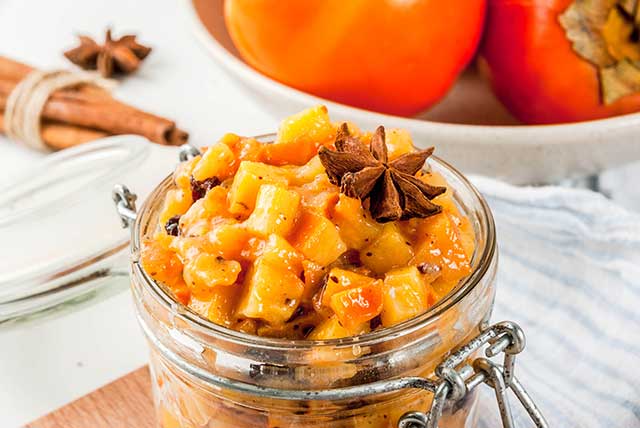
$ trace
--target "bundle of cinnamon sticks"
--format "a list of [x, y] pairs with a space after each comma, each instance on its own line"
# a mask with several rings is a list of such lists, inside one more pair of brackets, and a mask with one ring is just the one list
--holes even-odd
[[[179, 145], [187, 142], [188, 134], [177, 128], [173, 121], [142, 111], [112, 98], [110, 94], [104, 90], [93, 86], [83, 85], [78, 87], [62, 89], [53, 93], [46, 103], [42, 112], [41, 133], [42, 139], [53, 151], [73, 146], [110, 135], [125, 134], [135, 134], [143, 136], [156, 143], [167, 145]], [[32, 67], [0, 55], [0, 132], [5, 132], [4, 115], [3, 115], [8, 97], [15, 86], [32, 71]]]

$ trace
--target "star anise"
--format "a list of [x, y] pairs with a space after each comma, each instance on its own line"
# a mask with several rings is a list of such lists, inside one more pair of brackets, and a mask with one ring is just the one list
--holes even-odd
[[136, 40], [136, 36], [132, 35], [126, 35], [118, 39], [112, 39], [111, 30], [107, 29], [104, 44], [100, 45], [88, 36], [79, 36], [80, 44], [79, 46], [63, 53], [70, 61], [84, 69], [97, 69], [103, 77], [109, 77], [116, 73], [121, 73], [126, 74], [135, 71], [139, 66], [142, 60], [151, 53], [151, 48], [139, 44]]
[[378, 127], [372, 137], [369, 148], [357, 138], [350, 135], [347, 125], [343, 124], [337, 134], [335, 142], [336, 151], [321, 146], [319, 156], [331, 183], [340, 186], [341, 192], [350, 197], [358, 198], [362, 201], [369, 200], [369, 210], [373, 218], [380, 223], [413, 218], [424, 218], [441, 212], [441, 207], [429, 201], [446, 191], [445, 187], [432, 186], [417, 178], [415, 174], [422, 169], [426, 160], [434, 151], [433, 147], [428, 149], [404, 154], [389, 162], [384, 127]]

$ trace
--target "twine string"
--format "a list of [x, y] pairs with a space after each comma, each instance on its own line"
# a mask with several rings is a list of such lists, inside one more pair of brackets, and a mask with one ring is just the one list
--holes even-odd
[[47, 71], [34, 70], [18, 83], [8, 97], [5, 110], [5, 131], [8, 137], [19, 143], [38, 150], [49, 150], [46, 144], [41, 137], [41, 118], [44, 107], [51, 94], [60, 89], [76, 86], [82, 84], [88, 84], [107, 90], [113, 89], [115, 83], [111, 80], [105, 79], [94, 73], [62, 71], [61, 70]]

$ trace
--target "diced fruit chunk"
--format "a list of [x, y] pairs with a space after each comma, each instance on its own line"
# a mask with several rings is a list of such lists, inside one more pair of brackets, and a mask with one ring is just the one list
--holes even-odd
[[241, 266], [237, 261], [231, 260], [226, 260], [222, 257], [206, 253], [200, 253], [192, 260], [185, 265], [183, 275], [186, 283], [196, 297], [201, 298], [207, 298], [210, 294], [211, 289], [220, 286], [229, 286], [235, 283], [241, 270]]
[[259, 142], [254, 138], [246, 138], [240, 137], [234, 134], [227, 134], [219, 141], [230, 147], [238, 161], [249, 161], [262, 162], [264, 159], [264, 145]]
[[296, 184], [300, 184], [309, 183], [315, 180], [317, 177], [322, 175], [326, 171], [320, 160], [317, 155], [312, 158], [305, 164], [301, 166], [296, 168], [293, 172], [293, 178]]
[[303, 273], [302, 273], [305, 285], [305, 291], [302, 298], [304, 302], [310, 301], [322, 284], [322, 282], [327, 270], [326, 268], [310, 260], [302, 260]]
[[234, 170], [236, 160], [234, 154], [227, 144], [218, 143], [211, 146], [204, 152], [200, 161], [195, 166], [192, 173], [194, 179], [200, 181], [214, 177], [223, 180], [230, 176]]
[[364, 210], [360, 200], [340, 194], [338, 203], [335, 206], [332, 216], [332, 220], [338, 227], [340, 235], [343, 240], [348, 247], [354, 249], [361, 249], [374, 241], [376, 236], [381, 232], [383, 226], [372, 219], [368, 211]]
[[183, 264], [174, 252], [167, 248], [158, 241], [154, 240], [145, 240], [140, 256], [140, 261], [146, 273], [154, 279], [163, 283], [163, 284], [170, 285], [182, 282], [182, 276]]
[[234, 214], [238, 214], [242, 216], [248, 216], [254, 209], [258, 192], [261, 186], [265, 184], [275, 184], [286, 187], [288, 182], [282, 169], [269, 165], [261, 163], [249, 161], [242, 161], [235, 176], [228, 196], [229, 202], [229, 211]]
[[459, 229], [459, 236], [461, 245], [464, 249], [465, 253], [470, 260], [472, 259], [475, 251], [475, 232], [473, 226], [468, 218], [464, 217], [456, 217], [459, 221], [458, 225]]
[[364, 275], [361, 275], [349, 270], [338, 268], [332, 268], [327, 277], [326, 283], [320, 294], [316, 300], [316, 306], [319, 308], [323, 306], [328, 307], [330, 306], [332, 296], [338, 292], [358, 287], [371, 285], [378, 280]]
[[361, 324], [350, 330], [341, 325], [338, 316], [334, 315], [316, 326], [309, 335], [307, 339], [314, 340], [325, 340], [342, 338], [362, 334], [368, 332], [368, 323]]
[[259, 257], [245, 279], [243, 293], [237, 308], [237, 314], [245, 317], [262, 319], [273, 325], [281, 324], [287, 321], [292, 315], [299, 303], [304, 290], [304, 283], [293, 273], [281, 267], [274, 266], [263, 259]]
[[369, 285], [362, 286], [338, 292], [332, 296], [330, 306], [339, 320], [341, 325], [350, 330], [370, 320], [380, 314], [383, 306], [383, 297], [382, 284], [379, 282], [375, 282]]
[[436, 297], [425, 279], [423, 274], [414, 266], [396, 269], [386, 274], [384, 281], [384, 291], [383, 306], [381, 314], [382, 325], [386, 327], [393, 325], [414, 317], [422, 313], [435, 303]]
[[206, 235], [209, 242], [208, 248], [208, 252], [221, 256], [228, 260], [238, 260], [243, 258], [243, 252], [247, 249], [249, 240], [252, 236], [245, 228], [242, 224], [236, 223], [223, 223], [214, 226], [211, 231]]
[[454, 199], [453, 192], [443, 176], [436, 172], [427, 172], [420, 179], [432, 185], [446, 187], [446, 192], [433, 199], [433, 202], [441, 206], [453, 222], [458, 228], [460, 242], [468, 258], [472, 258], [475, 248], [475, 232], [472, 224], [468, 217], [461, 215], [460, 211]]
[[472, 258], [475, 248], [475, 232], [473, 226], [468, 218], [460, 215], [457, 209], [453, 211], [447, 209], [443, 211], [449, 216], [450, 221], [458, 228], [458, 234], [459, 242], [469, 260]]
[[229, 327], [233, 325], [235, 321], [234, 313], [236, 304], [240, 295], [241, 289], [239, 285], [224, 287], [215, 287], [209, 290], [205, 300], [201, 300], [193, 298], [189, 306], [204, 317], [217, 324]]
[[258, 193], [255, 208], [245, 223], [248, 229], [258, 235], [264, 237], [273, 234], [284, 236], [288, 235], [295, 225], [296, 217], [300, 203], [300, 196], [297, 192], [278, 186], [269, 184], [265, 184], [260, 187]]
[[174, 172], [174, 181], [178, 187], [184, 190], [189, 190], [192, 184], [190, 183], [193, 170], [200, 160], [201, 160], [202, 156], [198, 155], [193, 158], [188, 160], [184, 162], [179, 163]]
[[360, 251], [360, 258], [364, 265], [373, 271], [378, 274], [382, 274], [394, 268], [406, 265], [413, 256], [413, 250], [411, 245], [403, 235], [398, 227], [396, 223], [388, 223], [384, 225], [381, 233], [374, 242]]
[[209, 231], [210, 227], [209, 217], [203, 205], [205, 200], [201, 199], [194, 202], [188, 210], [180, 218], [179, 223], [180, 233], [186, 236], [200, 236]]
[[393, 160], [403, 154], [414, 151], [413, 143], [409, 132], [403, 129], [386, 129], [386, 138], [385, 140], [387, 144], [389, 160]]
[[184, 263], [194, 259], [199, 253], [211, 253], [211, 246], [209, 241], [206, 236], [181, 236], [180, 239], [174, 239], [170, 246], [171, 249], [176, 252], [176, 253]]
[[241, 287], [237, 285], [226, 287], [217, 287], [213, 289], [209, 299], [210, 304], [207, 316], [213, 322], [221, 325], [230, 326], [234, 323], [235, 319], [234, 315], [236, 303], [237, 303], [241, 292]]
[[341, 239], [337, 229], [331, 221], [324, 217], [308, 211], [302, 214], [297, 226], [292, 235], [290, 241], [294, 247], [308, 258], [321, 265], [326, 266], [338, 258], [347, 249], [346, 245]]
[[304, 256], [292, 247], [285, 239], [277, 235], [274, 234], [270, 235], [260, 256], [263, 261], [267, 262], [275, 267], [283, 268], [299, 276], [302, 271], [302, 264], [304, 260]]
[[325, 106], [316, 106], [289, 117], [282, 122], [275, 142], [266, 146], [265, 149], [267, 158], [270, 163], [279, 165], [288, 164], [303, 165], [316, 155], [318, 146], [331, 142], [335, 135], [335, 128], [330, 120]]
[[339, 199], [339, 190], [334, 186], [330, 184], [326, 175], [319, 175], [312, 182], [304, 184], [304, 185], [297, 189], [300, 193], [302, 198], [301, 203], [304, 208], [309, 211], [312, 211], [327, 218]]
[[206, 213], [209, 217], [218, 216], [231, 217], [227, 208], [227, 201], [228, 189], [221, 186], [216, 186], [208, 191], [201, 200]]
[[159, 216], [159, 224], [163, 227], [170, 218], [177, 215], [180, 216], [187, 212], [193, 203], [190, 190], [176, 189], [172, 189], [167, 192], [162, 210]]
[[450, 215], [446, 211], [423, 220], [419, 231], [421, 244], [417, 247], [414, 262], [417, 265], [421, 263], [429, 263], [440, 267], [440, 276], [433, 284], [439, 299], [447, 294], [460, 280], [471, 272], [470, 261], [460, 239], [460, 231]]

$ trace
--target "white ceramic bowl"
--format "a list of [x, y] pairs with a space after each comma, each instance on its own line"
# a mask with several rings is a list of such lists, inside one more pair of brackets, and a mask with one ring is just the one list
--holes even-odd
[[179, 2], [186, 6], [190, 26], [207, 51], [220, 66], [247, 89], [251, 95], [277, 117], [283, 117], [315, 104], [325, 104], [334, 119], [349, 120], [366, 129], [373, 129], [380, 124], [389, 127], [409, 129], [417, 146], [436, 146], [437, 154], [468, 174], [481, 174], [498, 178], [517, 184], [540, 184], [557, 182], [564, 179], [596, 174], [605, 169], [640, 159], [640, 113], [607, 119], [570, 124], [535, 126], [518, 125], [491, 94], [485, 83], [472, 72], [465, 73], [443, 101], [426, 114], [415, 118], [407, 118], [367, 111], [313, 96], [282, 84], [261, 74], [243, 62], [228, 35], [222, 12], [223, 0], [186, 0]]

